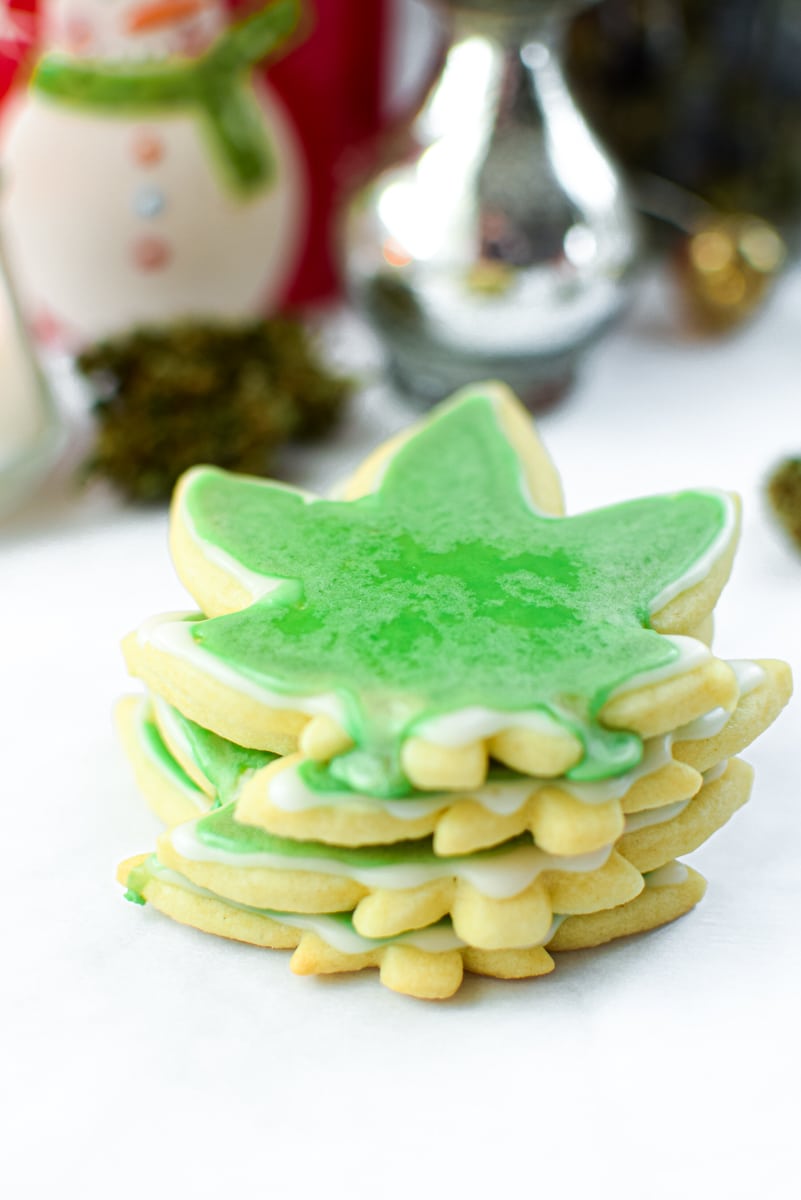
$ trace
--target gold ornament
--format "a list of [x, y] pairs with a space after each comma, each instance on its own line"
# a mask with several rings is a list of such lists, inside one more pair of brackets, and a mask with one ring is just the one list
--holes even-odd
[[776, 229], [768, 222], [756, 216], [744, 214], [729, 214], [705, 218], [688, 237], [679, 259], [679, 276], [693, 323], [708, 331], [725, 331], [738, 325], [753, 315], [767, 296], [786, 258], [785, 243]]

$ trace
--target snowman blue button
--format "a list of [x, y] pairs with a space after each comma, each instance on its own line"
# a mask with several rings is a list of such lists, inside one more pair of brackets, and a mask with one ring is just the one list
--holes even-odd
[[137, 216], [144, 219], [151, 219], [157, 216], [165, 209], [166, 201], [163, 192], [153, 187], [144, 187], [137, 190], [134, 199], [134, 210]]

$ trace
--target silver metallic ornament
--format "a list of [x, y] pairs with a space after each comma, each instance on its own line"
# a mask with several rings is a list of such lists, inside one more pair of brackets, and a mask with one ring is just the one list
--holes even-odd
[[442, 73], [417, 121], [414, 132], [423, 150], [414, 162], [387, 170], [353, 203], [346, 225], [346, 267], [352, 297], [385, 343], [396, 383], [423, 403], [433, 402], [465, 383], [487, 377], [503, 378], [533, 405], [548, 403], [570, 379], [578, 356], [621, 312], [638, 249], [637, 227], [619, 175], [573, 102], [560, 66], [562, 35], [568, 18], [589, 0], [442, 0], [452, 16], [453, 41]]

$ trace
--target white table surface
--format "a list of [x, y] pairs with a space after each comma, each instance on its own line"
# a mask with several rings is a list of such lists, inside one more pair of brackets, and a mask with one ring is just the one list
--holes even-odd
[[[752, 802], [691, 860], [709, 879], [708, 895], [696, 912], [663, 930], [592, 952], [561, 957], [551, 977], [511, 984], [470, 978], [448, 1004], [417, 1003], [382, 989], [374, 973], [320, 980], [292, 977], [286, 956], [207, 937], [124, 902], [113, 877], [117, 860], [151, 848], [157, 832], [113, 736], [109, 710], [128, 685], [118, 649], [119, 638], [147, 615], [187, 604], [167, 557], [165, 513], [125, 510], [100, 487], [77, 497], [63, 468], [45, 492], [0, 533], [0, 652], [4, 798], [2, 1060], [0, 1189], [6, 1197], [268, 1197], [411, 1196], [792, 1197], [798, 1195], [801, 1029], [801, 735], [797, 701], [747, 756], [758, 769]], [[703, 484], [737, 489], [746, 502], [741, 552], [719, 610], [716, 649], [726, 657], [784, 656], [801, 672], [801, 564], [767, 518], [761, 488], [774, 461], [801, 448], [801, 273], [794, 273], [757, 323], [730, 340], [711, 342], [678, 338], [663, 288], [647, 286], [626, 323], [595, 352], [570, 399], [540, 425], [563, 474], [571, 511], [641, 494]], [[334, 442], [287, 459], [296, 482], [324, 489], [409, 415], [377, 386], [367, 389]]]

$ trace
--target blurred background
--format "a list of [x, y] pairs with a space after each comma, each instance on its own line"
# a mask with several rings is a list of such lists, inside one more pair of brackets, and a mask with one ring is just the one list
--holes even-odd
[[677, 344], [735, 338], [763, 314], [778, 283], [796, 271], [801, 212], [801, 2], [790, 0], [274, 0], [5, 0], [0, 13], [0, 223], [4, 268], [0, 412], [0, 511], [19, 509], [53, 472], [78, 495], [99, 485], [125, 502], [164, 501], [180, 471], [200, 460], [257, 473], [292, 471], [291, 443], [312, 438], [334, 446], [349, 400], [382, 386], [388, 412], [423, 408], [472, 378], [505, 378], [537, 412], [569, 400], [593, 346], [619, 325], [646, 281], [659, 277], [663, 333]]

